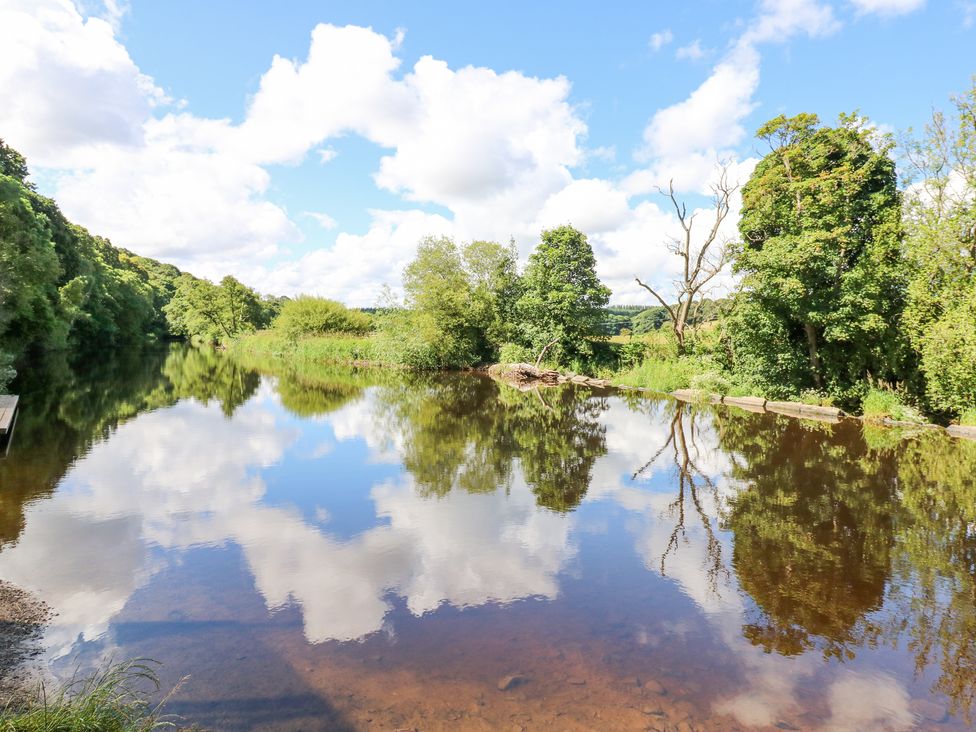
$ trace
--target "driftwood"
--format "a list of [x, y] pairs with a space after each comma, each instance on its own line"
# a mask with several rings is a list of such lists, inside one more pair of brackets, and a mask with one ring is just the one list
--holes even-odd
[[569, 383], [593, 387], [607, 387], [611, 385], [609, 381], [582, 375], [572, 374], [564, 374], [554, 370], [540, 368], [530, 363], [512, 363], [508, 364], [494, 364], [488, 368], [489, 376], [512, 385], [521, 390], [525, 390], [545, 386], [553, 386]]

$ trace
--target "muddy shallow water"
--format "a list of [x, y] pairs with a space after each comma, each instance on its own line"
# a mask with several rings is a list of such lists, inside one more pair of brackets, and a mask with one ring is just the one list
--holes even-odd
[[417, 375], [324, 367], [290, 371], [275, 363], [240, 364], [223, 355], [175, 347], [167, 352], [126, 354], [90, 365], [47, 364], [16, 385], [23, 397], [16, 441], [0, 468], [0, 579], [25, 588], [57, 614], [36, 642], [45, 668], [62, 677], [113, 658], [146, 657], [159, 660], [165, 689], [189, 675], [168, 706], [187, 721], [217, 730], [418, 729], [850, 730], [971, 729], [976, 687], [976, 445], [937, 434], [874, 429], [852, 421], [831, 425], [566, 386], [524, 394], [475, 375]]

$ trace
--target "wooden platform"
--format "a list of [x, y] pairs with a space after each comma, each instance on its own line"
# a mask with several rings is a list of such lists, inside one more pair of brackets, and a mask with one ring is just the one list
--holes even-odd
[[7, 435], [12, 429], [17, 408], [19, 397], [14, 395], [0, 395], [0, 436]]

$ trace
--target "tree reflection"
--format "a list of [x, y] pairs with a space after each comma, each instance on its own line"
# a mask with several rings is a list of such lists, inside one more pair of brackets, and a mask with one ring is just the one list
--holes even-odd
[[668, 437], [650, 460], [634, 473], [631, 479], [636, 479], [659, 462], [663, 455], [669, 455], [673, 461], [677, 485], [676, 497], [668, 505], [667, 514], [675, 523], [660, 561], [660, 574], [667, 576], [666, 566], [669, 555], [677, 552], [681, 542], [688, 543], [686, 521], [689, 506], [705, 534], [706, 540], [706, 570], [709, 588], [717, 594], [719, 581], [728, 571], [723, 561], [721, 544], [716, 535], [712, 518], [706, 510], [704, 499], [708, 499], [715, 508], [719, 503], [719, 494], [713, 478], [699, 467], [706, 451], [715, 447], [702, 444], [702, 419], [708, 419], [709, 415], [679, 402], [673, 402]]
[[13, 386], [23, 396], [10, 455], [0, 463], [0, 547], [16, 541], [24, 527], [24, 503], [50, 496], [72, 463], [95, 443], [106, 438], [120, 425], [144, 411], [169, 406], [184, 398], [195, 398], [205, 403], [216, 400], [227, 417], [254, 394], [259, 382], [258, 375], [237, 366], [216, 351], [175, 344], [167, 349], [145, 350], [121, 350], [100, 355], [97, 359], [70, 361], [65, 353], [51, 353], [32, 364]]
[[402, 436], [403, 465], [413, 476], [418, 490], [426, 496], [443, 496], [455, 488], [471, 492], [487, 492], [510, 487], [516, 460], [539, 505], [558, 512], [576, 509], [587, 491], [594, 462], [606, 452], [605, 429], [598, 419], [608, 406], [606, 399], [594, 396], [590, 390], [570, 386], [524, 392], [476, 375], [412, 375], [404, 387], [382, 389], [380, 398], [387, 419]]
[[746, 638], [768, 650], [791, 656], [817, 645], [827, 657], [852, 657], [856, 647], [877, 637], [880, 629], [866, 616], [882, 606], [894, 542], [894, 518], [897, 512], [897, 468], [892, 460], [866, 452], [857, 424], [846, 423], [832, 428], [789, 418], [758, 419], [731, 413], [722, 418], [721, 444], [734, 458], [733, 476], [746, 486], [730, 499], [724, 523], [734, 534], [733, 564], [740, 583], [758, 605], [758, 617], [744, 627]]
[[895, 563], [900, 582], [896, 582], [894, 596], [902, 619], [906, 619], [909, 647], [915, 653], [917, 670], [921, 670], [930, 664], [938, 664], [939, 674], [934, 689], [949, 696], [953, 713], [962, 713], [971, 722], [976, 693], [976, 442], [948, 439], [942, 434], [926, 433], [908, 443], [899, 453], [899, 477], [905, 514], [898, 542], [901, 551]]

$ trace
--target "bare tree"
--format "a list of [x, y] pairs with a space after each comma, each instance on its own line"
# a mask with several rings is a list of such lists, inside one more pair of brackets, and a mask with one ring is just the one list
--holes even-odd
[[696, 244], [693, 234], [694, 225], [699, 212], [688, 213], [686, 204], [677, 200], [672, 179], [667, 192], [661, 191], [671, 201], [683, 232], [680, 237], [669, 237], [668, 250], [683, 260], [682, 276], [672, 282], [677, 295], [677, 304], [668, 303], [660, 293], [637, 277], [636, 282], [656, 298], [669, 314], [673, 331], [677, 341], [679, 352], [683, 352], [685, 347], [685, 334], [689, 323], [697, 319], [708, 290], [707, 286], [725, 267], [731, 259], [730, 240], [722, 233], [722, 224], [729, 215], [731, 199], [739, 187], [738, 183], [729, 182], [730, 163], [722, 163], [719, 167], [718, 180], [711, 186], [713, 215], [710, 228], [700, 244]]

